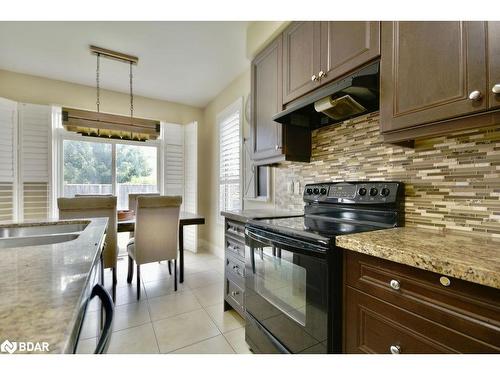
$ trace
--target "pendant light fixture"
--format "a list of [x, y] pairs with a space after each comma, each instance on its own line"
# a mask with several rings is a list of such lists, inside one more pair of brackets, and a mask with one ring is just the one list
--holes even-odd
[[[96, 112], [73, 109], [67, 108], [63, 108], [63, 125], [67, 130], [77, 132], [85, 135], [110, 138], [115, 138], [144, 141], [158, 138], [160, 134], [160, 121], [134, 118], [133, 67], [138, 64], [138, 57], [129, 55], [95, 46], [90, 46], [90, 52], [96, 55]], [[100, 113], [101, 105], [100, 91], [101, 86], [100, 82], [101, 78], [100, 65], [101, 57], [111, 59], [129, 64], [129, 83], [130, 105], [130, 116], [123, 116], [104, 113]]]

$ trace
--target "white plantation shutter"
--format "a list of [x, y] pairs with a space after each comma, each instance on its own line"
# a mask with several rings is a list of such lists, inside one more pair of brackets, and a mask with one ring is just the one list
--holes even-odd
[[16, 147], [17, 143], [17, 103], [6, 99], [0, 98], [0, 221], [8, 221], [16, 219], [16, 179], [17, 159], [16, 155], [17, 151]]
[[184, 130], [182, 125], [174, 124], [163, 124], [164, 148], [164, 195], [180, 195], [184, 197]]
[[[191, 213], [198, 213], [197, 184], [197, 130], [197, 123], [193, 122], [184, 126], [184, 205], [184, 210]], [[197, 244], [198, 225], [184, 227], [184, 248], [188, 250], [196, 252], [198, 243]]]
[[18, 112], [19, 126], [19, 181], [22, 188], [22, 193], [19, 198], [20, 217], [24, 220], [47, 219], [51, 213], [50, 201], [51, 193], [51, 144], [52, 112], [51, 107], [47, 106], [30, 104], [19, 104]]
[[220, 166], [219, 179], [219, 211], [241, 209], [241, 186], [240, 182], [241, 168], [241, 99], [236, 102], [227, 108], [218, 116], [219, 132], [219, 162]]

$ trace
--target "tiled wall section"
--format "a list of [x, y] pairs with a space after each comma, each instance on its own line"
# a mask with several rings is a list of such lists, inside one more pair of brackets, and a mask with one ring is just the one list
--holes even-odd
[[407, 148], [383, 143], [379, 130], [379, 119], [378, 112], [337, 125], [333, 125], [314, 131], [312, 137], [313, 141], [312, 162], [307, 164], [288, 162], [276, 168], [276, 204], [279, 208], [294, 209], [303, 209], [302, 197], [297, 195], [292, 196], [286, 191], [287, 181], [301, 181], [301, 188], [306, 183], [328, 181], [367, 180], [390, 180], [403, 181], [406, 185], [406, 200], [405, 205], [406, 225], [438, 229], [443, 228], [481, 233], [489, 236], [500, 237], [500, 123], [497, 127], [466, 131], [435, 138], [415, 141], [415, 148]]

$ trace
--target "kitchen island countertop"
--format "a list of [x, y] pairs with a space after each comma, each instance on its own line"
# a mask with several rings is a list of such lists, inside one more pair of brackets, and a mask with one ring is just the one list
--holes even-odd
[[2, 259], [0, 263], [0, 339], [17, 343], [21, 342], [48, 343], [48, 352], [53, 353], [72, 353], [77, 334], [75, 327], [79, 327], [82, 318], [81, 307], [87, 297], [87, 288], [92, 269], [98, 264], [108, 220], [107, 218], [93, 218], [84, 220], [46, 221], [42, 223], [31, 223], [9, 224], [9, 227], [21, 226], [56, 225], [60, 223], [88, 223], [87, 227], [72, 241], [42, 245], [5, 248], [1, 248]]
[[430, 271], [487, 286], [500, 289], [500, 239], [463, 233], [427, 230], [409, 227], [395, 228], [340, 236], [336, 238], [336, 245], [342, 248]]

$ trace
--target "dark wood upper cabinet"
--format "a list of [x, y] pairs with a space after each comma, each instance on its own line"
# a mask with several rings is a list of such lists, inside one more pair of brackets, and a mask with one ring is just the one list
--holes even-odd
[[351, 71], [380, 56], [380, 22], [376, 21], [326, 21], [321, 22], [320, 36], [321, 42], [320, 49], [321, 53], [320, 64], [321, 85], [327, 83]]
[[383, 133], [391, 132], [483, 111], [487, 109], [488, 101], [486, 73], [486, 31], [484, 22], [382, 22], [381, 76], [381, 129]]
[[284, 160], [301, 161], [309, 161], [311, 153], [311, 135], [309, 130], [304, 128], [292, 127], [283, 128], [281, 124], [273, 121], [271, 117], [282, 110], [282, 65], [283, 52], [282, 39], [282, 34], [256, 56], [251, 65], [251, 79], [252, 107], [251, 122], [252, 158], [257, 165], [273, 164]]
[[317, 87], [319, 82], [318, 75], [320, 68], [320, 22], [293, 22], [283, 33], [283, 103], [287, 103], [301, 96]]
[[263, 51], [252, 61], [251, 69], [252, 95], [252, 112], [251, 119], [252, 123], [253, 159], [255, 160], [267, 158], [282, 154], [282, 124], [272, 121], [272, 116], [281, 110], [282, 106], [282, 38], [278, 37]]
[[488, 64], [489, 70], [488, 74], [489, 80], [488, 88], [489, 98], [489, 108], [495, 108], [500, 107], [500, 21], [489, 21], [487, 30], [488, 34]]
[[302, 22], [297, 21], [291, 24], [283, 33], [283, 104], [286, 104], [315, 89], [320, 86], [332, 81], [372, 60], [380, 55], [380, 22], [354, 22], [349, 21], [343, 22], [330, 21]]

